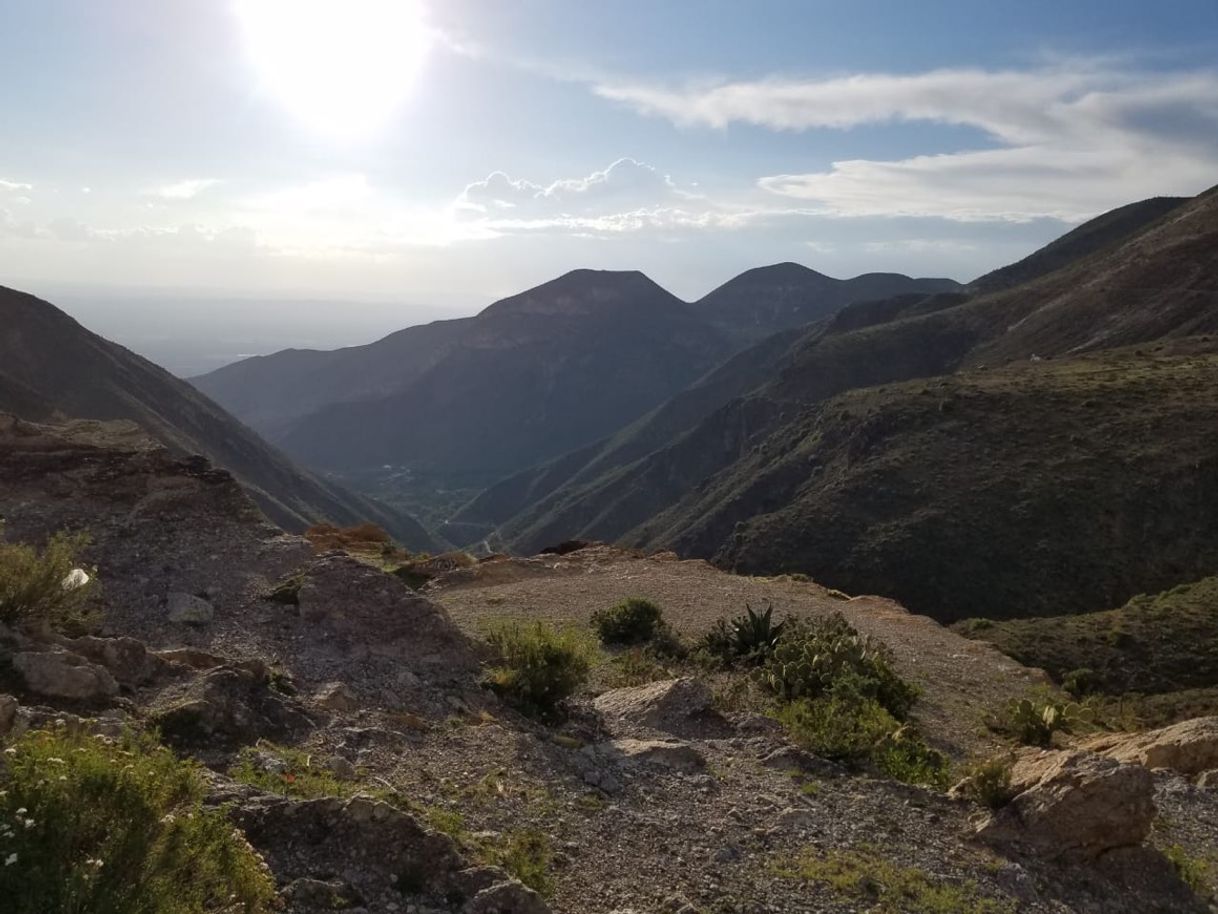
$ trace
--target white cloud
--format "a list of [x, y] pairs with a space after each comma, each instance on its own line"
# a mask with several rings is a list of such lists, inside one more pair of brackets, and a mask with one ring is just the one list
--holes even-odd
[[604, 214], [627, 211], [669, 200], [691, 200], [695, 195], [679, 189], [671, 177], [660, 172], [652, 166], [629, 158], [620, 158], [604, 169], [582, 177], [561, 179], [545, 184], [512, 178], [502, 172], [493, 173], [485, 179], [468, 185], [456, 201], [457, 208], [492, 216], [502, 214], [517, 218], [537, 217], [542, 218], [594, 213]]
[[26, 183], [16, 182], [0, 179], [0, 191], [27, 191], [33, 189], [33, 185]]
[[496, 233], [519, 232], [561, 232], [581, 234], [619, 234], [654, 229], [662, 230], [728, 227], [748, 217], [750, 213], [715, 204], [703, 196], [681, 188], [670, 176], [645, 163], [622, 157], [603, 169], [582, 177], [557, 179], [545, 184], [511, 177], [499, 171], [467, 186], [453, 203], [455, 214]]
[[[149, 196], [155, 196], [163, 199], [176, 201], [193, 199], [205, 190], [220, 183], [219, 179], [187, 179], [155, 188], [147, 192]], [[88, 193], [89, 189], [85, 188], [83, 192]]]
[[834, 214], [938, 216], [956, 220], [1027, 220], [1046, 216], [1074, 222], [1122, 203], [1157, 194], [1193, 194], [1218, 181], [1218, 72], [1137, 73], [1077, 62], [1068, 66], [1030, 71], [940, 70], [911, 75], [867, 74], [819, 80], [763, 80], [676, 89], [636, 85], [599, 85], [594, 91], [646, 114], [665, 117], [680, 125], [724, 128], [739, 122], [779, 130], [844, 129], [869, 124], [923, 121], [975, 127], [999, 148], [956, 150], [895, 160], [846, 160], [819, 171], [763, 177], [758, 185], [767, 191], [808, 202]]

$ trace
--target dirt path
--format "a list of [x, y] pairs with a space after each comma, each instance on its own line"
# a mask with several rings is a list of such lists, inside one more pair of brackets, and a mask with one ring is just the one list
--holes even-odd
[[451, 573], [433, 584], [427, 595], [442, 604], [460, 626], [475, 634], [486, 619], [498, 617], [544, 618], [554, 622], [586, 623], [593, 612], [628, 596], [643, 596], [659, 603], [672, 627], [688, 638], [697, 637], [717, 619], [743, 613], [746, 602], [757, 608], [772, 602], [776, 616], [814, 616], [840, 610], [859, 630], [885, 641], [893, 650], [901, 673], [924, 689], [915, 715], [929, 738], [957, 757], [985, 750], [995, 744], [982, 723], [986, 712], [1046, 681], [1042, 672], [1024, 667], [985, 644], [960, 637], [926, 617], [913, 615], [893, 601], [877, 597], [841, 598], [820, 585], [787, 577], [749, 577], [727, 574], [702, 561], [679, 561], [667, 554], [644, 558], [609, 547], [593, 547], [569, 555], [499, 560]]

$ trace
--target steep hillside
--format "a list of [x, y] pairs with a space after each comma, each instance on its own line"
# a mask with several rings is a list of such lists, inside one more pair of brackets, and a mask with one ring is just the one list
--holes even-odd
[[994, 621], [978, 619], [962, 622], [955, 628], [963, 634], [990, 643], [1022, 663], [1045, 670], [1058, 681], [1066, 681], [1082, 694], [1094, 692], [1118, 695], [1133, 693], [1158, 694], [1218, 686], [1218, 654], [1213, 649], [1213, 636], [1218, 627], [1218, 577], [1209, 577], [1159, 593], [1138, 595], [1117, 609], [1072, 615]]
[[973, 281], [968, 288], [982, 292], [992, 292], [1012, 288], [1060, 269], [1081, 258], [1120, 243], [1180, 206], [1188, 202], [1190, 198], [1170, 197], [1157, 197], [1134, 203], [1113, 210], [1086, 222], [1020, 261], [993, 271]]
[[785, 427], [708, 484], [625, 539], [707, 556], [728, 567], [747, 572], [800, 571], [850, 592], [875, 592], [900, 599], [916, 611], [946, 622], [971, 615], [995, 618], [1070, 613], [1119, 604], [1136, 593], [1159, 590], [1218, 569], [1218, 358], [1214, 341], [1189, 342], [1148, 355], [1125, 351], [1072, 360], [1028, 364], [848, 392]]
[[[776, 333], [733, 357], [655, 409], [612, 436], [505, 479], [486, 489], [453, 518], [454, 524], [469, 524], [485, 533], [515, 517], [514, 529], [527, 528], [530, 518], [540, 518], [552, 512], [567, 493], [617, 468], [631, 463], [672, 440], [719, 407], [765, 382], [785, 353], [803, 331], [794, 329]], [[507, 528], [498, 535], [512, 539], [517, 533]]]
[[442, 321], [406, 328], [371, 344], [330, 351], [286, 350], [274, 354], [245, 359], [189, 381], [240, 419], [272, 439], [289, 427], [291, 422], [331, 403], [386, 395], [406, 386], [446, 356], [468, 328], [469, 319]]
[[55, 413], [74, 418], [133, 420], [176, 455], [202, 454], [234, 474], [273, 521], [293, 530], [322, 519], [338, 523], [375, 522], [385, 527], [411, 548], [434, 549], [439, 543], [411, 518], [320, 479], [298, 467], [186, 383], [135, 354], [92, 333], [47, 302], [10, 289], [0, 288], [0, 409], [23, 418], [44, 419]]
[[695, 303], [695, 308], [717, 326], [746, 340], [756, 341], [776, 332], [805, 325], [829, 316], [851, 302], [885, 298], [905, 294], [928, 294], [957, 291], [962, 287], [951, 279], [914, 279], [900, 274], [869, 273], [845, 281], [829, 277], [796, 263], [786, 262], [747, 271], [723, 284]]
[[307, 464], [348, 471], [390, 464], [455, 474], [506, 475], [599, 439], [671, 396], [724, 358], [732, 347], [726, 336], [708, 326], [692, 309], [640, 274], [580, 270], [493, 305], [464, 325], [460, 339], [443, 357], [398, 392], [384, 397], [330, 405], [294, 422], [279, 443]]

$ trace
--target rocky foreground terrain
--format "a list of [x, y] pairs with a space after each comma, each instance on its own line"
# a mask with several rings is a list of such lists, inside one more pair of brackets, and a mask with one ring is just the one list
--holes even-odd
[[[885, 600], [833, 592], [804, 579], [732, 576], [699, 562], [596, 546], [529, 558], [496, 557], [441, 574], [417, 591], [365, 558], [325, 551], [268, 523], [232, 478], [199, 459], [176, 459], [128, 426], [82, 422], [51, 427], [0, 420], [0, 507], [6, 540], [39, 543], [59, 530], [88, 530], [93, 542], [84, 555], [102, 583], [100, 628], [86, 636], [0, 630], [0, 738], [54, 725], [104, 733], [152, 725], [173, 749], [208, 766], [209, 803], [222, 807], [271, 868], [284, 910], [295, 912], [668, 912], [1201, 912], [1209, 910], [1218, 856], [1218, 719], [1197, 719], [1149, 734], [1087, 732], [1047, 749], [1007, 748], [985, 722], [1008, 702], [1047, 682], [1043, 674]], [[846, 768], [797, 748], [751, 697], [746, 679], [673, 661], [639, 668], [605, 656], [562, 717], [540, 720], [520, 714], [482, 684], [491, 652], [482, 634], [491, 619], [516, 617], [584, 625], [594, 611], [631, 595], [655, 600], [678, 636], [691, 641], [720, 619], [769, 602], [783, 616], [814, 618], [833, 612], [890, 646], [898, 673], [923, 690], [910, 723], [954, 762], [1011, 751], [1010, 802], [994, 813], [957, 791], [917, 786]]]

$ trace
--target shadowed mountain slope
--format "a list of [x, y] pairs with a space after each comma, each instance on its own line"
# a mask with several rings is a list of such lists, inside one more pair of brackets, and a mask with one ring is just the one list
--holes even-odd
[[285, 448], [309, 464], [347, 470], [392, 463], [456, 473], [506, 474], [589, 443], [617, 429], [675, 393], [723, 359], [733, 347], [725, 335], [706, 324], [693, 310], [640, 273], [580, 270], [493, 305], [462, 325], [461, 337], [438, 361], [390, 396], [329, 405], [295, 422], [280, 440]]
[[51, 304], [15, 290], [0, 288], [0, 409], [26, 419], [41, 420], [56, 414], [72, 418], [133, 420], [159, 442], [178, 455], [200, 454], [233, 473], [272, 520], [295, 531], [321, 519], [341, 524], [371, 521], [388, 529], [412, 549], [434, 549], [441, 544], [411, 518], [320, 479], [298, 467], [192, 387], [147, 360], [92, 333]]
[[[646, 548], [672, 548], [753, 572], [804, 571], [849, 589], [883, 592], [940, 618], [1054, 611], [1037, 594], [1070, 542], [1066, 538], [1017, 556], [990, 557], [991, 524], [1005, 523], [1017, 469], [1030, 459], [1062, 460], [1058, 439], [1071, 424], [1109, 429], [1091, 444], [1110, 449], [1115, 466], [1139, 466], [1138, 474], [1112, 471], [1114, 518], [1080, 512], [1102, 531], [1124, 524], [1172, 479], [1201, 491], [1205, 482], [1174, 463], [1176, 456], [1211, 469], [1206, 454], [1218, 454], [1206, 384], [1212, 380], [1209, 363], [1164, 374], [1161, 388], [1134, 367], [1113, 369], [1125, 382], [1108, 386], [1043, 359], [1076, 358], [1084, 353], [1170, 341], [1157, 354], [1133, 348], [1121, 364], [1159, 364], [1175, 345], [1206, 351], [1205, 334], [1218, 332], [1218, 198], [1212, 192], [1171, 210], [1115, 246], [1074, 246], [1082, 259], [1015, 288], [973, 298], [934, 296], [852, 306], [793, 342], [767, 382], [720, 407], [647, 456], [547, 497], [556, 509], [540, 516], [525, 512], [503, 525], [509, 544], [525, 551], [564, 538], [616, 539]], [[1151, 538], [1145, 558], [1130, 562], [1114, 577], [1071, 569], [1062, 573], [1061, 612], [1115, 605], [1132, 594], [1174, 584], [1185, 568], [1205, 574], [1205, 557]], [[963, 385], [961, 397], [988, 403], [964, 425], [933, 425], [937, 408], [914, 410], [928, 394], [904, 394], [890, 406], [868, 400], [869, 432], [857, 431], [863, 414], [833, 396], [870, 396], [868, 388], [1022, 361], [1024, 370], [999, 373], [1004, 383], [991, 388], [969, 373], [943, 383]], [[958, 577], [904, 564], [912, 530], [963, 567], [986, 568], [990, 559], [1019, 569], [1019, 575], [978, 576], [986, 592], [962, 586]], [[909, 476], [876, 477], [859, 448], [878, 427]], [[1154, 439], [1154, 423], [1170, 421], [1145, 407], [1157, 397], [1175, 402], [1179, 455], [1144, 445]], [[1052, 530], [1058, 519], [1047, 508], [1057, 488], [1048, 484], [1025, 502], [1029, 528]], [[938, 466], [955, 468], [960, 488], [988, 511], [966, 513]], [[1102, 549], [1135, 551], [1136, 535], [1113, 533], [1090, 537]], [[975, 460], [956, 467], [957, 448]], [[902, 548], [881, 549], [891, 534]], [[1059, 409], [1064, 412], [1041, 423], [1039, 415]], [[977, 493], [1005, 493], [993, 502]], [[830, 459], [840, 473], [824, 473]]]

